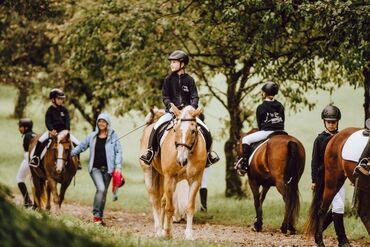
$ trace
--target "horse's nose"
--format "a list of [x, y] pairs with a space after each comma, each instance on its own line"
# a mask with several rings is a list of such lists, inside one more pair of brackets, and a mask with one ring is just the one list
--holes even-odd
[[178, 160], [178, 163], [181, 164], [179, 165], [183, 167], [187, 165], [188, 160], [185, 158], [186, 159]]
[[60, 173], [61, 175], [62, 169], [56, 169], [56, 173], [59, 175]]

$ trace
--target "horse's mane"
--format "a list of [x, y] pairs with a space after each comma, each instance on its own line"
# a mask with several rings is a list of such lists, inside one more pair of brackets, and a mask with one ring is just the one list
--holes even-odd
[[161, 116], [165, 114], [165, 110], [163, 109], [158, 109], [157, 107], [153, 107], [155, 108], [152, 108], [148, 114], [147, 114], [145, 118], [145, 122], [148, 126], [149, 125], [157, 121]]

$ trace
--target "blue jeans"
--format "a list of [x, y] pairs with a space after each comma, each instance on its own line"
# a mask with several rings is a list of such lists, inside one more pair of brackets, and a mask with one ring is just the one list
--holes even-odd
[[106, 171], [101, 171], [100, 169], [96, 168], [92, 168], [90, 175], [96, 187], [96, 191], [93, 204], [93, 210], [92, 212], [94, 216], [99, 217], [103, 217], [103, 213], [106, 201], [106, 197], [108, 188], [111, 180], [111, 174], [110, 174]]

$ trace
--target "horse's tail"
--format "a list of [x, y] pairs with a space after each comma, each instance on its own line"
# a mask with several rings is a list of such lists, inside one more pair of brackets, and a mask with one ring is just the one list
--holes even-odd
[[293, 141], [288, 141], [288, 158], [284, 173], [284, 180], [286, 188], [286, 196], [287, 200], [288, 212], [290, 212], [291, 221], [294, 227], [297, 218], [299, 214], [300, 207], [299, 192], [298, 183], [300, 178], [301, 168], [301, 162], [302, 162], [299, 158], [298, 148], [298, 144]]
[[323, 199], [324, 185], [325, 185], [323, 180], [324, 176], [324, 170], [326, 169], [323, 169], [323, 176], [318, 176], [318, 180], [316, 183], [316, 187], [313, 193], [312, 203], [311, 204], [309, 211], [308, 217], [304, 227], [304, 235], [307, 237], [313, 237], [315, 234], [318, 228], [319, 220], [319, 212], [321, 204]]

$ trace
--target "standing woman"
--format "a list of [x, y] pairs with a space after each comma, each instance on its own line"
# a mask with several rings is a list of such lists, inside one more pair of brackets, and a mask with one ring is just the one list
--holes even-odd
[[29, 159], [29, 154], [28, 150], [32, 139], [37, 135], [32, 131], [33, 125], [33, 123], [31, 119], [25, 118], [23, 118], [19, 120], [18, 124], [18, 128], [19, 132], [23, 135], [23, 140], [24, 158], [19, 168], [16, 178], [17, 183], [20, 190], [22, 194], [24, 201], [24, 207], [28, 207], [32, 206], [32, 202], [30, 199], [27, 188], [25, 182], [26, 177], [30, 174]]
[[93, 203], [93, 211], [92, 209], [94, 223], [99, 224], [103, 224], [103, 213], [106, 201], [107, 191], [114, 171], [121, 173], [122, 153], [120, 142], [118, 141], [118, 137], [111, 125], [110, 116], [106, 113], [102, 113], [97, 117], [96, 130], [89, 134], [85, 139], [85, 140], [72, 150], [71, 155], [77, 155], [89, 148], [90, 148], [89, 165], [88, 170], [93, 181], [96, 187], [96, 191]]

